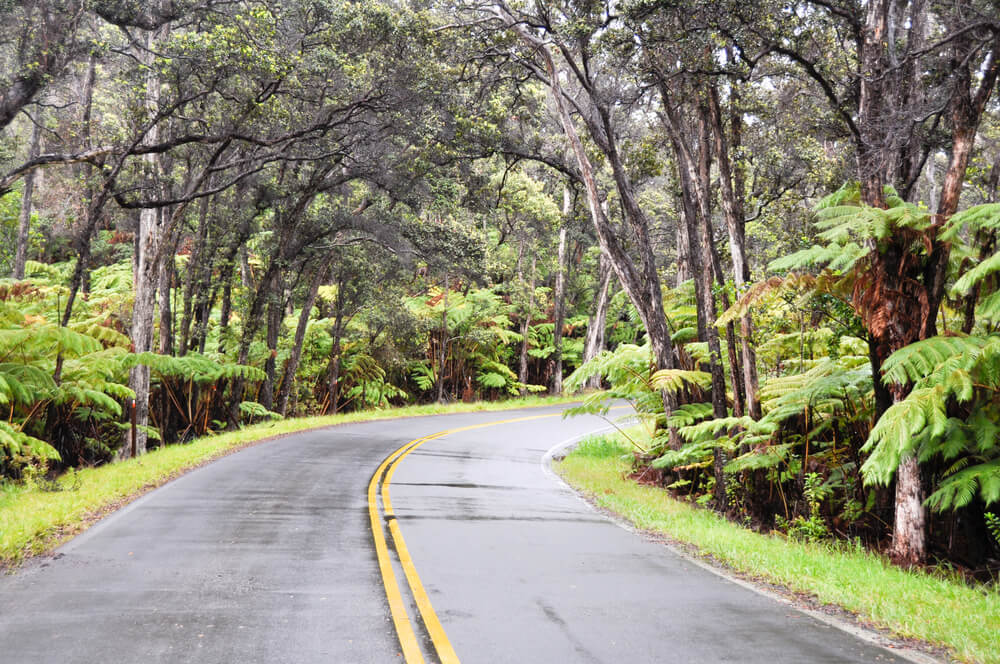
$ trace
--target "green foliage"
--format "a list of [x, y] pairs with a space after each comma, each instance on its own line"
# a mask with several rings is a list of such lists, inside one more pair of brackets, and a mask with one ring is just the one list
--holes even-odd
[[616, 435], [604, 435], [602, 436], [591, 436], [584, 439], [574, 447], [572, 452], [574, 456], [586, 457], [595, 459], [612, 458], [620, 458], [628, 454], [629, 450], [622, 445], [620, 436]]
[[152, 372], [162, 378], [181, 378], [194, 383], [214, 383], [222, 379], [243, 378], [249, 380], [264, 380], [265, 373], [259, 368], [216, 360], [204, 355], [193, 353], [177, 357], [148, 352], [127, 355], [122, 362], [124, 369], [140, 365], [148, 366]]
[[273, 419], [278, 420], [283, 419], [280, 414], [269, 410], [260, 403], [251, 401], [244, 401], [239, 404], [239, 410], [247, 417], [249, 422], [252, 423], [253, 419]]
[[[6, 303], [0, 303], [0, 403], [9, 408], [9, 420], [0, 424], [0, 474], [17, 472], [17, 467], [33, 460], [59, 461], [61, 453], [45, 439], [45, 431], [54, 424], [50, 414], [60, 412], [69, 421], [107, 421], [121, 416], [120, 400], [132, 397], [132, 392], [123, 384], [124, 372], [120, 361], [128, 354], [114, 344], [118, 337], [93, 321], [75, 328], [60, 327], [37, 315], [27, 315]], [[53, 378], [57, 364], [61, 367], [59, 381]], [[49, 406], [60, 406], [60, 411], [50, 411]]]
[[991, 512], [986, 512], [984, 515], [984, 519], [988, 530], [996, 546], [1000, 549], [1000, 517]]
[[830, 537], [830, 530], [820, 513], [821, 505], [832, 493], [830, 488], [824, 484], [822, 477], [817, 473], [806, 473], [804, 481], [804, 488], [803, 492], [809, 507], [809, 516], [799, 516], [786, 524], [786, 531], [794, 538], [812, 542], [818, 542]]
[[935, 509], [942, 511], [964, 507], [977, 498], [989, 505], [1000, 500], [1000, 428], [995, 424], [1000, 416], [1000, 336], [989, 335], [984, 337], [936, 337], [909, 345], [893, 354], [884, 365], [884, 381], [888, 384], [913, 384], [906, 397], [889, 408], [872, 430], [865, 447], [871, 454], [862, 469], [868, 482], [888, 484], [903, 457], [916, 454], [921, 464], [936, 458], [946, 464], [940, 480], [926, 502]]

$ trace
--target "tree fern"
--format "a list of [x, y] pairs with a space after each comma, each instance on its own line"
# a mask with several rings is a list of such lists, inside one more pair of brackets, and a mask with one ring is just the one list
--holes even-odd
[[893, 354], [885, 363], [884, 381], [888, 384], [897, 383], [914, 385], [907, 397], [890, 408], [872, 430], [865, 447], [871, 454], [862, 468], [867, 482], [885, 484], [890, 482], [902, 458], [915, 453], [923, 464], [936, 458], [950, 463], [927, 502], [935, 510], [957, 509], [978, 498], [988, 505], [1000, 498], [1000, 427], [996, 423], [1000, 417], [1000, 337], [991, 335], [983, 337], [936, 337], [909, 345]]

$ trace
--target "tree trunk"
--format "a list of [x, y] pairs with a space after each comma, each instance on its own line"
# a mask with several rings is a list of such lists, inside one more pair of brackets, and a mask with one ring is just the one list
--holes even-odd
[[910, 455], [901, 461], [896, 474], [895, 511], [892, 546], [889, 551], [890, 558], [897, 564], [904, 566], [910, 566], [922, 563], [926, 557], [926, 509], [923, 503], [923, 495], [920, 466], [915, 455]]
[[178, 354], [182, 356], [189, 351], [191, 328], [196, 308], [195, 303], [196, 298], [201, 295], [207, 284], [203, 276], [206, 271], [211, 272], [211, 261], [204, 256], [206, 249], [208, 226], [207, 222], [210, 197], [206, 197], [201, 200], [195, 242], [190, 254], [185, 275], [181, 321], [179, 332]]
[[[609, 263], [602, 253], [599, 262], [598, 289], [595, 298], [595, 309], [589, 321], [583, 356], [583, 363], [590, 361], [604, 350], [607, 315], [610, 302], [610, 290], [613, 272]], [[600, 389], [601, 385], [601, 380], [599, 376], [592, 376], [585, 384], [585, 388]]]
[[[536, 254], [532, 251], [532, 258], [530, 278], [528, 289], [528, 304], [522, 320], [521, 331], [522, 339], [519, 362], [519, 373], [518, 377], [519, 381], [522, 385], [526, 385], [528, 381], [528, 360], [529, 340], [532, 312], [534, 308], [535, 275], [536, 267]], [[523, 398], [527, 393], [527, 387], [521, 387], [520, 394]]]
[[557, 267], [554, 296], [553, 363], [551, 386], [551, 393], [555, 395], [562, 395], [563, 387], [563, 360], [562, 356], [563, 336], [563, 330], [565, 314], [565, 271], [567, 231], [565, 221], [569, 216], [570, 212], [571, 200], [569, 189], [564, 187], [563, 195], [564, 199], [563, 212], [564, 224], [560, 227], [557, 260]]
[[[711, 141], [709, 135], [708, 112], [704, 105], [700, 105], [698, 117], [698, 144], [700, 148], [696, 159], [685, 138], [685, 129], [676, 109], [672, 106], [671, 95], [666, 82], [660, 81], [660, 88], [667, 128], [676, 158], [678, 175], [683, 197], [684, 214], [690, 246], [689, 254], [694, 277], [698, 316], [699, 337], [707, 342], [709, 353], [709, 368], [712, 378], [712, 394], [713, 414], [716, 419], [728, 417], [724, 370], [722, 364], [720, 339], [715, 324], [717, 315], [713, 290], [713, 245], [711, 223], [711, 195], [710, 191]], [[715, 500], [717, 509], [724, 512], [727, 506], [726, 480], [723, 468], [727, 460], [723, 450], [717, 447], [714, 454]]]
[[[717, 90], [713, 84], [709, 89], [709, 109], [714, 137], [713, 144], [719, 171], [720, 192], [729, 241], [737, 300], [744, 294], [749, 277], [749, 268], [746, 255], [744, 221], [743, 191], [735, 189], [735, 181], [720, 110]], [[740, 342], [743, 389], [747, 415], [756, 420], [761, 416], [758, 392], [758, 381], [755, 352], [752, 343], [753, 325], [749, 311], [740, 318]], [[734, 140], [734, 145], [738, 146], [740, 117], [735, 111], [732, 116]], [[733, 378], [734, 383], [741, 379], [734, 373]]]
[[856, 159], [862, 200], [870, 206], [886, 208], [884, 188], [888, 167], [885, 124], [887, 117], [885, 106], [887, 102], [886, 73], [889, 65], [887, 59], [886, 40], [889, 23], [889, 10], [893, 0], [870, 0], [866, 10], [865, 23], [862, 29], [862, 41], [860, 57], [860, 76], [856, 146]]
[[[153, 209], [144, 209], [140, 211], [139, 227], [136, 236], [136, 248], [133, 260], [134, 277], [133, 290], [134, 294], [131, 330], [130, 335], [134, 352], [139, 353], [152, 351], [154, 314], [159, 276], [159, 271], [152, 261], [154, 253], [149, 250], [152, 245], [159, 242], [157, 235], [159, 210]], [[148, 406], [150, 386], [150, 369], [144, 365], [138, 365], [130, 370], [129, 387], [136, 393], [136, 423], [141, 427], [148, 424]], [[141, 455], [146, 449], [146, 432], [140, 428], [137, 434], [136, 451]], [[127, 456], [130, 445], [130, 434], [126, 432], [126, 438], [122, 453]]]
[[333, 340], [331, 348], [330, 378], [328, 391], [330, 402], [330, 409], [334, 415], [338, 412], [339, 386], [341, 355], [342, 314], [338, 311], [331, 333]]
[[228, 330], [232, 303], [232, 287], [231, 276], [227, 276], [225, 284], [223, 287], [222, 300], [220, 309], [219, 336], [217, 351], [220, 355], [225, 355], [225, 336]]
[[160, 274], [157, 280], [159, 293], [157, 301], [160, 306], [160, 340], [159, 351], [160, 355], [173, 355], [174, 347], [174, 320], [173, 309], [170, 305], [170, 293], [172, 289], [174, 277], [174, 254], [172, 249], [170, 253], [160, 264]]
[[443, 302], [441, 326], [440, 332], [441, 336], [438, 352], [438, 370], [437, 403], [445, 403], [445, 367], [447, 358], [448, 324], [447, 318], [448, 310], [449, 276], [446, 271], [444, 278], [443, 291]]
[[[550, 95], [555, 103], [562, 127], [578, 164], [587, 196], [588, 205], [602, 251], [607, 256], [625, 291], [636, 308], [649, 337], [657, 369], [674, 368], [673, 347], [662, 304], [662, 293], [648, 234], [648, 222], [637, 205], [626, 174], [613, 143], [616, 139], [613, 132], [606, 134], [607, 144], [601, 146], [609, 158], [615, 174], [615, 180], [635, 234], [634, 243], [641, 256], [641, 268], [636, 266], [618, 239], [618, 235], [609, 222], [601, 207], [601, 199], [593, 167], [570, 115], [560, 80], [560, 73], [548, 44], [531, 33], [512, 15], [498, 6], [491, 10], [523, 41], [538, 52], [545, 62]], [[671, 394], [665, 392], [664, 403], [668, 415], [675, 404]], [[603, 129], [588, 125], [592, 136], [605, 133]], [[610, 122], [609, 117], [603, 117], [602, 122]]]
[[[994, 40], [978, 89], [974, 92], [972, 88], [972, 77], [966, 61], [968, 45], [963, 38], [952, 44], [955, 54], [955, 62], [950, 109], [952, 137], [951, 154], [934, 223], [934, 231], [940, 229], [957, 210], [969, 160], [982, 114], [1000, 71], [1000, 62], [997, 58], [1000, 42], [1000, 34]], [[926, 508], [923, 504], [922, 485], [922, 469], [914, 456], [902, 461], [897, 471], [896, 500], [892, 550], [889, 555], [899, 564], [910, 565], [923, 562], [926, 555]], [[919, 339], [927, 339], [937, 334], [936, 320], [943, 296], [948, 269], [950, 245], [935, 238], [923, 275], [927, 298], [927, 312], [919, 331]], [[899, 401], [903, 396], [895, 394], [895, 400]]]
[[282, 416], [286, 415], [288, 399], [294, 385], [296, 372], [301, 358], [302, 349], [312, 310], [317, 298], [319, 289], [325, 279], [328, 272], [328, 265], [323, 265], [317, 267], [299, 318], [290, 357], [286, 365], [277, 403], [277, 410]]
[[[24, 181], [18, 231], [16, 242], [15, 258], [12, 275], [15, 280], [20, 280], [24, 278], [28, 247], [34, 185], [35, 179], [35, 170], [31, 169], [24, 177]], [[29, 154], [29, 159], [35, 159], [40, 152], [41, 125], [42, 119], [41, 112], [32, 120], [33, 124]]]
[[267, 355], [264, 366], [265, 378], [261, 392], [260, 403], [269, 410], [274, 410], [274, 393], [276, 377], [276, 367], [277, 347], [284, 314], [284, 291], [280, 270], [273, 281], [268, 298], [266, 341]]
[[[134, 299], [131, 332], [134, 351], [140, 353], [152, 350], [154, 314], [162, 249], [167, 227], [172, 225], [165, 222], [165, 213], [163, 209], [147, 209], [140, 209], [133, 262], [134, 270]], [[160, 82], [153, 61], [156, 43], [166, 30], [146, 34], [146, 49], [140, 55], [149, 67], [146, 78], [146, 91], [145, 102], [147, 113], [153, 118], [158, 112], [160, 93]], [[141, 427], [148, 424], [148, 406], [150, 383], [150, 369], [143, 365], [138, 365], [130, 371], [130, 388], [136, 393], [136, 423]], [[160, 187], [160, 164], [158, 154], [148, 154], [143, 157], [146, 178], [155, 190]], [[155, 144], [159, 138], [159, 126], [154, 123], [145, 136], [146, 144]], [[141, 428], [137, 435], [137, 453], [144, 453], [146, 446], [146, 434]], [[172, 215], [181, 215], [182, 206], [173, 210]], [[127, 433], [123, 451], [130, 446]]]

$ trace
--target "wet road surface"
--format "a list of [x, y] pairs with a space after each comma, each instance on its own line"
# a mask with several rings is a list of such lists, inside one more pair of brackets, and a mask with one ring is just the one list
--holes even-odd
[[[546, 410], [442, 416], [357, 424], [298, 434], [252, 447], [193, 472], [142, 498], [59, 549], [56, 558], [36, 561], [0, 581], [0, 660], [3, 664], [128, 662], [271, 663], [390, 663], [404, 660], [387, 605], [369, 523], [366, 487], [381, 459], [409, 441], [432, 432], [548, 412]], [[391, 484], [393, 506], [412, 559], [454, 649], [463, 663], [895, 662], [892, 654], [715, 575], [600, 516], [545, 471], [540, 459], [552, 445], [608, 426], [600, 419], [551, 417], [462, 431], [427, 442], [401, 461]], [[429, 638], [421, 644], [433, 661]]]

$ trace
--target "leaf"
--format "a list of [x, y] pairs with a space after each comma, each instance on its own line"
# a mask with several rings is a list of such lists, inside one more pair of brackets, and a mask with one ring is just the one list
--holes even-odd
[[688, 384], [707, 389], [711, 386], [712, 375], [708, 372], [676, 369], [663, 369], [652, 374], [650, 378], [650, 385], [655, 389], [676, 392], [682, 389]]

